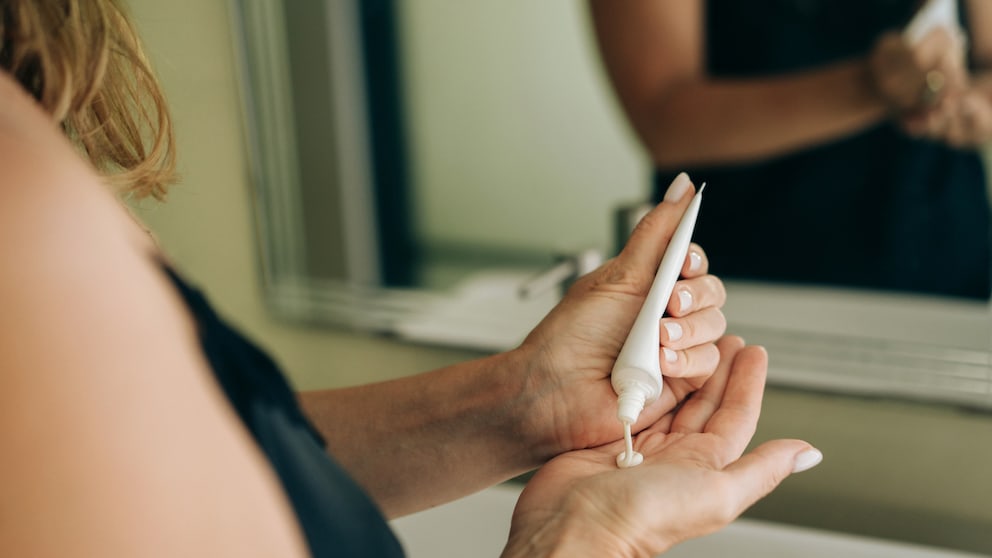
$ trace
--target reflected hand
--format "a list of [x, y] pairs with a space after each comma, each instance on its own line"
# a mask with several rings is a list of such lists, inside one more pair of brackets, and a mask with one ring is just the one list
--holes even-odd
[[[621, 254], [576, 282], [555, 309], [541, 322], [516, 351], [522, 355], [527, 371], [527, 395], [534, 398], [522, 428], [536, 434], [541, 461], [568, 450], [596, 446], [619, 439], [623, 429], [616, 417], [617, 397], [610, 384], [611, 369], [650, 287], [666, 247], [694, 192], [686, 176], [684, 194], [659, 204], [638, 224]], [[662, 397], [645, 408], [633, 431], [651, 424], [706, 381], [720, 358], [714, 342], [724, 333], [727, 323], [720, 309], [727, 297], [721, 280], [707, 274], [708, 262], [701, 248], [692, 244], [682, 270], [683, 279], [677, 282], [660, 330], [659, 357], [664, 383]]]
[[644, 463], [631, 469], [617, 469], [614, 457], [623, 450], [622, 442], [563, 454], [543, 466], [525, 488], [514, 510], [510, 539], [503, 556], [541, 556], [556, 550], [566, 556], [653, 556], [686, 539], [713, 532], [730, 522], [793, 472], [817, 465], [822, 455], [800, 440], [777, 440], [763, 444], [745, 456], [741, 457], [755, 430], [759, 414], [768, 358], [761, 347], [746, 347], [741, 339], [730, 337], [719, 342], [721, 361], [716, 373], [691, 398], [639, 434], [635, 446], [644, 456]]
[[903, 118], [901, 122], [903, 128], [908, 134], [944, 142], [954, 147], [963, 148], [979, 147], [992, 139], [992, 97], [991, 93], [972, 86], [961, 94], [947, 97], [938, 105], [928, 110], [917, 111]]
[[897, 30], [881, 36], [869, 56], [869, 66], [875, 87], [880, 97], [897, 113], [919, 110], [934, 106], [947, 96], [960, 92], [966, 86], [968, 75], [965, 67], [964, 42], [962, 37], [943, 28], [931, 30], [919, 43], [910, 43]]

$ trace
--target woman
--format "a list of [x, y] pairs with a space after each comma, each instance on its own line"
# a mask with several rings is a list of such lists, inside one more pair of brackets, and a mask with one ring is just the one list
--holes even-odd
[[642, 0], [621, 3], [590, 0], [604, 61], [623, 107], [657, 169], [658, 196], [673, 174], [684, 168], [713, 187], [695, 237], [708, 251], [720, 276], [886, 289], [985, 299], [990, 295], [989, 205], [985, 172], [977, 148], [992, 138], [992, 35], [992, 5], [982, 0], [956, 1], [966, 41], [956, 32], [939, 27], [912, 43], [902, 33], [922, 3], [918, 0], [878, 0], [851, 2], [831, 0], [692, 0], [681, 2]]
[[766, 365], [764, 351], [722, 334], [724, 290], [696, 245], [678, 286], [693, 298], [691, 309], [670, 307], [658, 348], [676, 352], [676, 362], [662, 361], [667, 385], [663, 397], [646, 408], [635, 428], [645, 464], [621, 473], [614, 464], [621, 437], [608, 373], [693, 187], [686, 176], [674, 183], [667, 198], [641, 223], [622, 255], [580, 281], [519, 348], [510, 352], [383, 384], [303, 394], [298, 402], [272, 361], [215, 315], [202, 295], [186, 283], [113, 194], [163, 198], [172, 173], [172, 138], [165, 104], [121, 6], [115, 0], [0, 0], [0, 418], [0, 494], [0, 556], [190, 556], [388, 556], [402, 554], [384, 519], [428, 508], [540, 466], [516, 508], [507, 555], [543, 555], [581, 545], [583, 553], [657, 553], [686, 538], [719, 528], [788, 475], [817, 463], [820, 454], [803, 441], [774, 441], [741, 458], [757, 419]]

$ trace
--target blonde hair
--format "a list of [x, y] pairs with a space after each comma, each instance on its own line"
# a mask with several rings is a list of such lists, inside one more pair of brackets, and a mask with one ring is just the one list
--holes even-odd
[[135, 30], [118, 0], [0, 0], [0, 68], [10, 73], [62, 127], [66, 134], [104, 175], [107, 182], [126, 195], [141, 199], [148, 196], [164, 200], [168, 185], [175, 181], [175, 144], [171, 121], [163, 94], [146, 58]]

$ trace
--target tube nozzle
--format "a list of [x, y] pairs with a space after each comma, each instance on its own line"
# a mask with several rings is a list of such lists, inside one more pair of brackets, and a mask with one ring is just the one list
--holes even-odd
[[622, 387], [618, 397], [618, 406], [617, 417], [622, 422], [633, 425], [644, 408], [648, 393], [640, 384], [634, 383], [628, 383]]

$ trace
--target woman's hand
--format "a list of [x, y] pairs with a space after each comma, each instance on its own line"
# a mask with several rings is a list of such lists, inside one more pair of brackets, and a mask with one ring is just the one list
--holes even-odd
[[541, 468], [528, 484], [515, 507], [508, 546], [503, 556], [543, 556], [554, 550], [566, 556], [655, 556], [681, 541], [715, 531], [736, 518], [745, 509], [772, 490], [791, 473], [813, 467], [823, 456], [808, 444], [797, 440], [776, 440], [762, 445], [741, 458], [756, 428], [766, 375], [767, 355], [761, 347], [746, 347], [740, 338], [728, 337], [718, 342], [721, 360], [716, 372], [697, 393], [639, 434], [634, 447], [645, 456], [643, 464], [629, 469], [617, 469], [615, 456], [624, 450], [622, 441], [561, 455]]
[[919, 137], [924, 137], [943, 142], [958, 148], [971, 148], [978, 147], [992, 140], [992, 92], [976, 87], [970, 87], [963, 93], [945, 98], [935, 107], [910, 114], [903, 118], [901, 123], [906, 133]]
[[881, 36], [869, 56], [869, 65], [873, 82], [880, 97], [898, 114], [925, 109], [935, 106], [945, 97], [958, 93], [965, 87], [967, 80], [964, 52], [964, 42], [961, 37], [943, 28], [938, 28], [931, 31], [918, 42], [912, 44], [904, 38], [901, 32], [892, 31]]
[[[526, 339], [517, 352], [527, 372], [526, 393], [534, 398], [525, 417], [523, 431], [536, 434], [540, 462], [565, 451], [601, 445], [619, 439], [623, 429], [616, 417], [617, 397], [609, 383], [612, 366], [650, 287], [670, 239], [692, 197], [693, 186], [684, 173], [674, 180], [664, 201], [641, 220], [621, 254], [578, 281], [559, 304]], [[655, 421], [703, 383], [715, 369], [720, 357], [714, 342], [724, 333], [727, 323], [720, 309], [727, 297], [721, 280], [707, 274], [708, 264], [704, 251], [692, 244], [668, 306], [667, 317], [660, 319], [659, 359], [665, 385], [660, 399], [647, 406], [634, 426], [635, 432]]]

